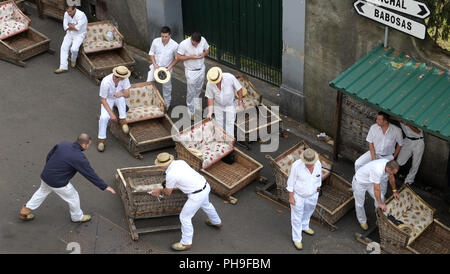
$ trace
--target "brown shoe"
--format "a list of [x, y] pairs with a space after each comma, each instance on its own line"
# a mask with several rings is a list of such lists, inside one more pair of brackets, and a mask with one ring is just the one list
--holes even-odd
[[206, 219], [205, 222], [207, 225], [215, 228], [220, 229], [222, 227], [222, 223], [217, 224], [213, 224], [209, 219]]
[[99, 152], [103, 152], [105, 149], [105, 145], [106, 139], [98, 139], [98, 145], [97, 149]]
[[29, 221], [34, 219], [34, 215], [32, 214], [31, 213], [31, 209], [28, 208], [24, 205], [21, 210], [19, 214], [19, 218], [25, 221]]
[[124, 134], [128, 134], [129, 132], [129, 128], [127, 124], [126, 119], [120, 119], [119, 121], [122, 128], [122, 130]]

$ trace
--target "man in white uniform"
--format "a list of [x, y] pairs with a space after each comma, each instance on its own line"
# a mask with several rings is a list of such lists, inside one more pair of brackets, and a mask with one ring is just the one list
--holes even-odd
[[[147, 79], [147, 82], [154, 82], [154, 72], [160, 67], [165, 67], [171, 74], [173, 68], [177, 63], [177, 59], [176, 59], [178, 47], [178, 43], [171, 39], [171, 31], [169, 27], [165, 26], [161, 30], [161, 37], [154, 39], [151, 46], [149, 53], [151, 63], [150, 68]], [[172, 84], [170, 78], [169, 81], [162, 85], [164, 99], [168, 107], [170, 106], [171, 100]]]
[[385, 192], [383, 192], [380, 186], [383, 182], [389, 181], [395, 198], [400, 199], [396, 189], [395, 177], [393, 176], [398, 172], [399, 166], [395, 160], [379, 159], [370, 162], [366, 164], [357, 171], [353, 177], [352, 186], [355, 202], [356, 215], [362, 229], [367, 230], [368, 229], [367, 220], [364, 207], [365, 197], [367, 191], [374, 200], [375, 209], [379, 207], [384, 211], [386, 210], [386, 205], [384, 204], [385, 196]]
[[113, 107], [116, 106], [119, 113], [119, 121], [125, 134], [128, 134], [129, 130], [126, 120], [126, 100], [129, 96], [129, 90], [131, 86], [128, 78], [131, 74], [127, 67], [123, 66], [119, 66], [114, 68], [112, 73], [104, 77], [101, 83], [99, 97], [100, 95], [101, 107], [101, 112], [99, 122], [98, 144], [97, 148], [99, 152], [103, 152], [105, 148], [107, 126], [110, 119], [114, 122], [117, 122], [118, 120], [113, 111]]
[[309, 226], [310, 219], [315, 209], [319, 195], [322, 179], [322, 166], [319, 160], [318, 153], [308, 147], [301, 155], [299, 160], [295, 161], [292, 165], [286, 188], [289, 193], [289, 200], [291, 207], [291, 214], [292, 236], [294, 245], [298, 250], [302, 250], [302, 231], [310, 235], [314, 235], [314, 231]]
[[203, 38], [199, 32], [194, 32], [190, 37], [181, 42], [178, 48], [177, 57], [178, 61], [184, 61], [185, 72], [187, 83], [187, 90], [186, 103], [188, 108], [188, 112], [192, 121], [194, 118], [195, 110], [201, 110], [201, 101], [199, 97], [203, 86], [205, 74], [205, 68], [204, 59], [209, 53], [209, 45], [204, 37]]
[[224, 128], [229, 135], [234, 136], [234, 124], [236, 117], [235, 91], [237, 91], [240, 106], [244, 107], [242, 96], [242, 86], [235, 76], [229, 73], [222, 73], [222, 70], [218, 67], [212, 67], [207, 74], [207, 83], [205, 96], [208, 98], [208, 118], [211, 119], [214, 111], [215, 119], [218, 124]]
[[173, 156], [167, 153], [160, 153], [154, 163], [166, 170], [166, 183], [165, 188], [154, 190], [151, 195], [157, 196], [161, 194], [170, 196], [174, 188], [177, 188], [189, 196], [179, 216], [181, 224], [182, 237], [180, 242], [175, 243], [171, 246], [174, 250], [181, 251], [189, 249], [192, 247], [192, 240], [194, 231], [192, 223], [192, 218], [200, 208], [205, 212], [208, 217], [205, 224], [217, 228], [222, 228], [222, 222], [215, 209], [209, 200], [209, 194], [211, 189], [205, 178], [193, 169], [183, 160], [174, 160]]
[[421, 162], [424, 150], [424, 140], [423, 131], [405, 122], [400, 122], [401, 127], [406, 136], [403, 140], [403, 145], [397, 159], [398, 164], [401, 166], [405, 165], [408, 160], [412, 155], [412, 165], [407, 176], [406, 177], [404, 182], [409, 185], [413, 184]]
[[[390, 160], [396, 159], [402, 147], [403, 143], [403, 138], [402, 134], [401, 129], [394, 125], [388, 122], [389, 117], [390, 119], [389, 115], [383, 112], [379, 112], [376, 120], [376, 124], [372, 125], [368, 133], [366, 140], [369, 146], [369, 151], [359, 157], [355, 162], [355, 172], [357, 172], [360, 167], [373, 160], [384, 158]], [[398, 145], [396, 148], [396, 143]]]
[[68, 63], [69, 49], [71, 53], [71, 67], [75, 67], [78, 54], [79, 48], [83, 41], [86, 35], [88, 21], [86, 15], [80, 10], [79, 10], [74, 6], [68, 6], [64, 15], [63, 23], [63, 27], [66, 32], [63, 42], [61, 46], [60, 55], [60, 64], [59, 68], [54, 72], [58, 74], [68, 71]]

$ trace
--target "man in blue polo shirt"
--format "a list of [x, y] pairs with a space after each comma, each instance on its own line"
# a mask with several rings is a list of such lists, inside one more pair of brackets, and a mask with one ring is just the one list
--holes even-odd
[[31, 211], [37, 209], [51, 192], [54, 192], [69, 204], [71, 218], [73, 222], [86, 222], [91, 219], [91, 215], [84, 215], [80, 207], [80, 202], [78, 193], [70, 182], [71, 178], [78, 172], [100, 189], [109, 191], [115, 195], [115, 191], [104, 182], [95, 172], [90, 165], [89, 162], [83, 153], [83, 151], [88, 149], [92, 142], [90, 137], [83, 132], [74, 143], [66, 142], [62, 142], [56, 145], [48, 154], [46, 160], [46, 164], [41, 174], [41, 186], [34, 194], [25, 206], [23, 206], [19, 214], [20, 219], [28, 221], [34, 219], [34, 217]]

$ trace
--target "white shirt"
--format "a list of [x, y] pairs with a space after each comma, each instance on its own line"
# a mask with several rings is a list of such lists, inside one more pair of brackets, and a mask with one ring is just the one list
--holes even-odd
[[406, 137], [417, 138], [423, 137], [423, 132], [420, 128], [420, 133], [417, 133], [415, 132], [409, 127], [403, 123], [400, 123], [402, 129], [406, 136]]
[[386, 159], [377, 159], [379, 160], [374, 160], [366, 164], [360, 168], [358, 170], [355, 175], [355, 178], [359, 183], [364, 184], [374, 184], [372, 183], [379, 184], [388, 179], [388, 175], [385, 170], [386, 164], [386, 163], [390, 161]]
[[107, 99], [115, 99], [114, 95], [116, 92], [120, 92], [123, 90], [129, 89], [131, 86], [128, 78], [122, 80], [120, 80], [116, 88], [114, 81], [113, 80], [113, 73], [109, 74], [110, 75], [105, 76], [101, 82], [100, 89], [100, 94], [99, 92], [100, 97]]
[[155, 38], [152, 43], [149, 53], [150, 56], [154, 56], [156, 62], [158, 66], [167, 68], [175, 59], [177, 54], [178, 47], [178, 43], [171, 39], [169, 41], [166, 45], [163, 44], [162, 39], [160, 36], [159, 38]]
[[[67, 13], [67, 10], [64, 14], [63, 25], [64, 30], [71, 34], [76, 35], [81, 35], [85, 36], [87, 31], [87, 27], [88, 21], [86, 15], [80, 10], [78, 9], [77, 8], [73, 18]], [[75, 25], [75, 28], [79, 31], [75, 31], [69, 30], [68, 32], [68, 25], [69, 23]]]
[[321, 186], [322, 178], [322, 166], [319, 160], [314, 164], [314, 169], [312, 174], [301, 159], [295, 161], [292, 165], [286, 188], [289, 192], [293, 192], [303, 197], [308, 197], [317, 193], [317, 188]]
[[214, 103], [224, 107], [229, 106], [234, 106], [235, 92], [237, 90], [241, 90], [242, 86], [235, 76], [229, 73], [223, 73], [222, 76], [221, 90], [218, 89], [217, 85], [207, 82], [205, 96], [210, 99], [214, 99]]
[[166, 172], [166, 188], [176, 188], [180, 189], [183, 193], [188, 194], [196, 191], [201, 189], [205, 186], [206, 180], [205, 178], [189, 166], [185, 161], [181, 160], [174, 160], [169, 166]]
[[[179, 45], [178, 50], [178, 54], [186, 56], [190, 56], [202, 54], [204, 51], [209, 49], [209, 45], [204, 37], [201, 37], [201, 40], [197, 46], [198, 47], [194, 47], [191, 42], [191, 38], [189, 37], [181, 42]], [[191, 70], [200, 70], [204, 65], [204, 58], [200, 58], [202, 59], [196, 59], [184, 61], [184, 65], [186, 69]]]
[[403, 136], [400, 128], [390, 123], [389, 122], [389, 126], [384, 135], [382, 129], [378, 124], [372, 125], [369, 131], [367, 136], [366, 141], [373, 144], [375, 149], [375, 154], [385, 156], [388, 155], [393, 155], [395, 151], [395, 146], [397, 142], [401, 147], [403, 144]]

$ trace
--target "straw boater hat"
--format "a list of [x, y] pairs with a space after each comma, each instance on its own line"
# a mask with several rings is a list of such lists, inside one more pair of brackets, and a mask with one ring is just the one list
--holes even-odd
[[103, 37], [105, 41], [113, 41], [115, 38], [114, 34], [111, 30], [107, 29], [105, 29], [103, 33]]
[[158, 154], [156, 159], [155, 160], [155, 165], [160, 166], [166, 166], [170, 165], [170, 163], [174, 160], [174, 156], [168, 153], [164, 152], [159, 154]]
[[170, 79], [171, 76], [169, 71], [167, 68], [163, 67], [160, 67], [154, 71], [154, 77], [157, 82], [162, 84], [167, 83]]
[[309, 165], [312, 165], [316, 163], [319, 158], [319, 156], [317, 152], [310, 148], [309, 148], [305, 150], [304, 151], [300, 156], [300, 158], [305, 164]]
[[128, 78], [131, 74], [131, 73], [127, 67], [123, 66], [118, 66], [113, 69], [113, 72], [116, 77], [123, 78]]
[[202, 158], [203, 156], [203, 152], [199, 150], [192, 148], [188, 148], [189, 151], [197, 157]]
[[216, 84], [222, 80], [222, 70], [218, 67], [213, 67], [208, 71], [207, 75], [207, 79], [210, 83], [215, 84]]

